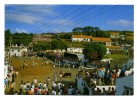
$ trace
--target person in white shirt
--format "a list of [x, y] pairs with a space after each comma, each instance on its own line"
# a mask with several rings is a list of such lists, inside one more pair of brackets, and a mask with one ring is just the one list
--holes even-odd
[[59, 90], [58, 95], [61, 95], [61, 92]]
[[40, 88], [42, 88], [42, 84], [40, 80], [39, 82], [38, 84], [38, 88], [42, 89]]
[[55, 89], [56, 89], [56, 85], [57, 86], [55, 82], [52, 84], [52, 88]]
[[38, 95], [41, 95], [41, 90], [43, 89], [39, 88], [38, 89]]
[[35, 76], [34, 82], [35, 86], [37, 84], [37, 80]]
[[25, 82], [24, 81], [23, 88], [23, 89], [27, 89], [25, 88], [27, 87]]
[[58, 90], [60, 90], [62, 85], [60, 82], [56, 85], [58, 86]]
[[51, 94], [54, 95], [56, 95], [56, 91], [54, 90], [52, 90]]
[[26, 85], [28, 86], [32, 86], [31, 85], [29, 82], [29, 80]]
[[44, 82], [43, 87], [45, 90], [47, 87], [47, 86], [46, 82]]

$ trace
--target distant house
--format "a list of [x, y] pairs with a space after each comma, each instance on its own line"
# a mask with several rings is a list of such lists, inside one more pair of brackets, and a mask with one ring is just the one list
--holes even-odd
[[124, 35], [120, 35], [121, 40], [125, 40], [126, 38], [126, 36]]
[[110, 35], [111, 40], [112, 39], [116, 39], [120, 38], [120, 36], [118, 32], [111, 32]]
[[71, 39], [73, 43], [74, 42], [82, 42], [82, 41], [86, 42], [90, 42], [92, 37], [93, 36], [81, 35], [72, 35]]
[[52, 39], [52, 35], [39, 34], [37, 34], [33, 36], [33, 42], [50, 42]]
[[110, 54], [111, 52], [112, 51], [117, 50], [121, 50], [121, 47], [119, 46], [106, 46], [107, 52], [105, 53]]
[[67, 47], [67, 52], [78, 53], [83, 53], [83, 48], [77, 47], [69, 47], [68, 49]]
[[17, 44], [14, 46], [13, 44], [11, 48], [10, 46], [10, 56], [23, 56], [23, 53], [26, 52], [27, 52], [27, 47], [21, 46], [17, 46]]
[[111, 41], [112, 43], [111, 38], [104, 38], [96, 37], [92, 37], [92, 42], [95, 42], [102, 43], [107, 46], [111, 46]]

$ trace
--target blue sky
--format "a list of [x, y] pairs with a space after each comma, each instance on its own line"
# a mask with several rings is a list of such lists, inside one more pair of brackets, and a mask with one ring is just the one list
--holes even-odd
[[25, 32], [29, 33], [34, 32], [32, 33], [52, 32], [71, 32], [74, 27], [80, 27], [89, 26], [98, 27], [103, 30], [128, 30], [133, 31], [134, 29], [134, 6], [132, 5], [5, 5], [5, 29], [9, 29], [13, 32]]

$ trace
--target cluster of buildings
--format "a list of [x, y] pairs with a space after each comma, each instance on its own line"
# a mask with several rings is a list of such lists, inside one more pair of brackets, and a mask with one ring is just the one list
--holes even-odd
[[[105, 45], [105, 46], [107, 50], [106, 54], [107, 53], [108, 54], [112, 53], [110, 51], [116, 50], [120, 50], [123, 49], [123, 46], [119, 45], [116, 41], [113, 40], [119, 40], [117, 39], [124, 40], [128, 39], [133, 40], [133, 33], [130, 34], [129, 32], [130, 35], [129, 36], [125, 35], [120, 35], [120, 33], [118, 32], [110, 32], [110, 38], [95, 37], [84, 35], [72, 35], [71, 40], [73, 42], [97, 42]], [[68, 47], [67, 50], [69, 52], [75, 52], [82, 53], [83, 49], [82, 47]], [[131, 45], [123, 45], [126, 47], [129, 46], [131, 49]]]
[[49, 35], [43, 34], [36, 34], [33, 36], [33, 40], [31, 41], [36, 42], [51, 42], [52, 38], [52, 35], [48, 34]]
[[[105, 45], [107, 49], [107, 53], [109, 53], [109, 50], [119, 50], [122, 48], [120, 46], [116, 46], [112, 45], [112, 41], [111, 38], [105, 38], [99, 37], [95, 37], [83, 35], [72, 35], [72, 39], [71, 37], [72, 42], [96, 42], [101, 43]], [[70, 51], [74, 52], [78, 52], [82, 53], [83, 48], [79, 48], [71, 47], [72, 48], [68, 48], [68, 51], [72, 52]]]
[[[104, 44], [106, 46], [107, 52], [106, 52], [107, 54], [112, 53], [109, 51], [116, 50], [121, 50], [123, 47], [117, 43], [115, 41], [115, 44], [113, 40], [119, 39], [123, 40], [127, 39], [131, 40], [132, 39], [133, 41], [133, 33], [130, 34], [130, 32], [128, 36], [126, 35], [122, 35], [118, 32], [110, 32], [110, 38], [95, 37], [91, 36], [83, 35], [72, 35], [71, 40], [73, 42], [96, 42]], [[33, 42], [51, 42], [52, 40], [53, 35], [49, 34], [48, 35], [46, 34], [35, 34], [33, 37], [32, 43]], [[23, 54], [23, 52], [27, 52], [27, 47], [22, 46], [12, 45], [10, 49], [10, 54], [11, 56], [15, 55], [18, 56], [22, 56]], [[78, 53], [82, 53], [83, 51], [83, 47], [80, 47], [76, 46], [78, 47], [69, 46], [66, 51], [69, 52]], [[125, 47], [127, 47], [131, 48], [131, 45], [125, 45]]]

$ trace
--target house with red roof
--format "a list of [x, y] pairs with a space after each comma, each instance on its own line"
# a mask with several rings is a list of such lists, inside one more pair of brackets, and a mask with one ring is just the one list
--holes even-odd
[[92, 37], [92, 42], [97, 42], [102, 43], [106, 46], [111, 46], [111, 41], [112, 43], [111, 38], [106, 38], [96, 37]]
[[73, 43], [74, 42], [83, 42], [81, 41], [86, 42], [91, 42], [91, 40], [92, 36], [82, 35], [72, 35], [71, 39]]

